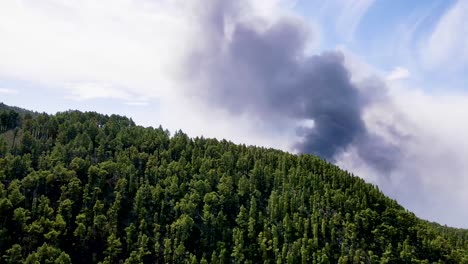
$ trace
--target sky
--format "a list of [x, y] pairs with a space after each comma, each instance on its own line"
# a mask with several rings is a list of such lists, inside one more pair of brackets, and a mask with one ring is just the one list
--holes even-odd
[[234, 142], [277, 148], [292, 152], [317, 154], [375, 185], [419, 217], [451, 226], [468, 228], [468, 124], [464, 121], [468, 113], [468, 94], [466, 73], [468, 69], [468, 1], [458, 0], [328, 0], [245, 0], [233, 1], [211, 0], [42, 0], [0, 0], [0, 102], [48, 113], [72, 109], [130, 116], [139, 125], [156, 127], [160, 125], [172, 131], [180, 129], [192, 136], [225, 138]]

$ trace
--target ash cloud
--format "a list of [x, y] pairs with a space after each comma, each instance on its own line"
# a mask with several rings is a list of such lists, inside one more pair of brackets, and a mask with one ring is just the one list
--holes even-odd
[[[241, 5], [224, 4], [224, 1], [215, 1], [210, 9], [204, 9], [199, 21], [204, 29], [203, 35], [205, 39], [199, 42], [186, 64], [186, 74], [196, 89], [192, 92], [214, 106], [221, 107], [236, 115], [246, 114], [254, 116], [274, 126], [294, 126], [300, 139], [292, 145], [297, 152], [314, 154], [333, 162], [336, 155], [345, 151], [351, 146], [357, 149], [358, 155], [376, 169], [384, 172], [390, 170], [394, 167], [399, 150], [377, 135], [368, 130], [363, 119], [363, 110], [374, 95], [366, 94], [352, 83], [350, 73], [344, 65], [344, 54], [334, 51], [310, 56], [305, 52], [311, 33], [302, 21], [293, 17], [283, 17], [273, 22], [264, 21], [259, 18], [241, 19], [239, 13]], [[297, 124], [305, 120], [313, 120], [314, 126], [302, 126]]]

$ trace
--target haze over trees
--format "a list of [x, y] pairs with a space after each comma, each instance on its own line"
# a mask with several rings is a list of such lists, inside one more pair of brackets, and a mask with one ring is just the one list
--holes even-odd
[[162, 128], [144, 128], [125, 117], [114, 115], [109, 116], [91, 112], [68, 111], [53, 115], [41, 114], [10, 108], [2, 104], [0, 117], [0, 262], [5, 263], [468, 263], [468, 230], [447, 227], [421, 220], [381, 193], [378, 188], [312, 155], [295, 155], [278, 150], [234, 144], [225, 140], [190, 138], [180, 130], [172, 135]]

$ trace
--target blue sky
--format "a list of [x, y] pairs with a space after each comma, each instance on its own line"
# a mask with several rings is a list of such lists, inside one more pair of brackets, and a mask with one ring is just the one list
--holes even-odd
[[[310, 125], [311, 120], [266, 120], [260, 115], [230, 112], [226, 107], [211, 104], [199, 99], [204, 96], [203, 83], [189, 77], [182, 71], [183, 65], [207, 40], [217, 41], [203, 22], [203, 13], [214, 5], [218, 0], [84, 0], [77, 2], [61, 0], [12, 0], [0, 2], [0, 100], [7, 104], [50, 113], [72, 109], [130, 116], [139, 124], [147, 126], [163, 126], [171, 130], [182, 129], [190, 135], [227, 138], [235, 142], [266, 146], [294, 151], [291, 143], [299, 139], [295, 125]], [[337, 164], [377, 185], [387, 194], [423, 218], [455, 226], [466, 226], [468, 195], [468, 125], [464, 124], [468, 111], [468, 93], [466, 73], [468, 69], [468, 0], [327, 0], [239, 0], [244, 6], [243, 12], [225, 20], [225, 44], [229, 42], [232, 29], [243, 23], [254, 25], [259, 32], [284, 18], [294, 18], [298, 26], [306, 28], [310, 35], [304, 53], [315, 55], [330, 51], [340, 51], [353, 81], [365, 93], [373, 93], [377, 82], [386, 99], [370, 102], [362, 116], [367, 128], [400, 148], [399, 167], [383, 178], [358, 155], [352, 146], [336, 157]], [[207, 60], [216, 55], [216, 50], [197, 54]], [[404, 136], [395, 139], [393, 130]]]
[[[450, 9], [456, 8], [458, 1], [450, 0], [423, 0], [407, 1], [403, 0], [387, 1], [370, 0], [358, 1], [307, 1], [303, 0], [297, 2], [295, 9], [305, 17], [320, 25], [321, 49], [325, 50], [339, 46], [344, 46], [359, 56], [367, 63], [383, 71], [390, 71], [398, 66], [406, 68], [411, 72], [413, 81], [418, 82], [427, 89], [443, 89], [439, 87], [450, 82], [449, 89], [463, 89], [465, 83], [459, 79], [463, 79], [464, 65], [456, 70], [439, 71], [423, 66], [420, 50], [431, 36], [438, 24]], [[359, 9], [353, 12], [346, 12], [351, 9]], [[428, 75], [432, 79], [427, 79]]]

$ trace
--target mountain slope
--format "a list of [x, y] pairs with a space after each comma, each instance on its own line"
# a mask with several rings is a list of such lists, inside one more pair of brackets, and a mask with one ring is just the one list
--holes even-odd
[[434, 263], [468, 263], [468, 234], [467, 230], [448, 228], [421, 220], [384, 195], [376, 187], [312, 155], [294, 155], [277, 150], [238, 145], [222, 140], [189, 137], [180, 131], [171, 136], [161, 128], [143, 128], [124, 117], [70, 111], [53, 115], [39, 114], [32, 117], [22, 117], [19, 129], [22, 134], [21, 142], [10, 149], [0, 147], [0, 252], [3, 262], [16, 263], [52, 262], [63, 263], [271, 263]]
[[33, 111], [28, 110], [23, 108], [12, 106], [7, 105], [2, 102], [0, 102], [0, 111], [7, 111], [11, 110], [21, 115], [28, 115], [34, 116], [38, 115], [38, 113]]

